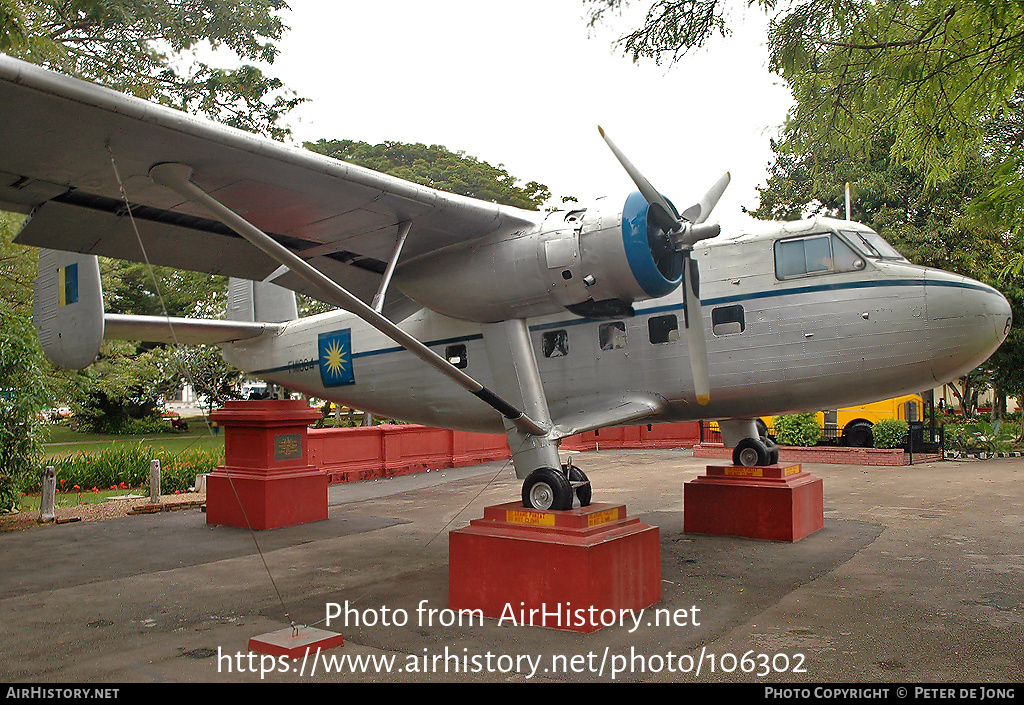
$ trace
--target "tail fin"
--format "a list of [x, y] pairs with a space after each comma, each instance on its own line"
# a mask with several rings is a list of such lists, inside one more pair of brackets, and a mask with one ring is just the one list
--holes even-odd
[[276, 323], [298, 319], [297, 305], [294, 292], [271, 283], [250, 281], [245, 279], [229, 278], [227, 320], [235, 321]]
[[60, 367], [82, 370], [95, 360], [104, 336], [104, 320], [103, 299], [97, 256], [60, 251], [40, 249], [38, 261], [38, 271], [34, 293], [33, 317], [43, 350], [49, 360]]

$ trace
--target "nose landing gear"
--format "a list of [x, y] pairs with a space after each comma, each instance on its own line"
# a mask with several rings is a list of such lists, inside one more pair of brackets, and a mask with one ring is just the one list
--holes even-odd
[[733, 464], [740, 466], [764, 466], [776, 464], [779, 458], [779, 451], [777, 445], [767, 435], [757, 438], [744, 438], [737, 443], [733, 451]]

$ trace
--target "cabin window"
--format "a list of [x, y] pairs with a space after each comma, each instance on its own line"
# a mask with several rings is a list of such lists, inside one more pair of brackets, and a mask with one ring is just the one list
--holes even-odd
[[818, 234], [810, 236], [777, 241], [774, 246], [776, 275], [778, 279], [782, 279], [834, 272], [862, 270], [865, 265], [864, 260], [848, 245], [836, 235], [826, 234]]
[[445, 357], [450, 364], [460, 369], [465, 369], [468, 364], [468, 360], [467, 349], [465, 345], [460, 344], [458, 345], [450, 345], [445, 348]]
[[853, 243], [855, 247], [865, 253], [869, 258], [906, 260], [901, 254], [879, 235], [873, 231], [850, 231], [844, 230], [840, 232]]
[[652, 344], [657, 344], [673, 342], [679, 338], [677, 316], [671, 315], [655, 316], [648, 319], [649, 339]]
[[567, 330], [557, 330], [542, 333], [542, 350], [543, 354], [546, 358], [567, 356], [569, 351]]
[[719, 336], [729, 335], [741, 333], [745, 330], [745, 319], [743, 306], [739, 305], [731, 305], [712, 309], [712, 328], [714, 335]]
[[609, 350], [625, 348], [627, 343], [625, 324], [619, 321], [602, 324], [599, 328], [599, 339], [601, 350]]

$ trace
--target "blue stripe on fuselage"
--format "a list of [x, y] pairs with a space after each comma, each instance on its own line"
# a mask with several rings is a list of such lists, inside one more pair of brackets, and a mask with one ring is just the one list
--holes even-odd
[[[883, 279], [848, 282], [839, 282], [769, 290], [758, 292], [711, 298], [702, 300], [702, 307], [819, 292], [888, 287], [932, 286], [978, 290], [998, 294], [996, 290], [982, 283], [960, 281], [913, 279]], [[530, 326], [531, 332], [603, 322], [607, 319], [583, 318], [575, 318]], [[439, 339], [424, 343], [429, 346], [446, 345], [483, 339], [481, 334], [470, 334], [462, 336]], [[635, 311], [637, 316], [649, 315], [684, 310], [682, 302], [673, 304], [652, 307]], [[406, 351], [401, 345], [354, 353], [352, 359]], [[280, 367], [254, 371], [254, 375], [286, 371], [300, 365], [288, 365]]]

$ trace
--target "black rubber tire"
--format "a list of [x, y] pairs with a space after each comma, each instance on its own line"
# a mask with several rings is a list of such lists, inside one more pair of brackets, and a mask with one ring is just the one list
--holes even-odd
[[[592, 486], [589, 484], [579, 486], [576, 490], [576, 497], [579, 501], [582, 508], [590, 505], [592, 498]], [[588, 478], [584, 472], [573, 465], [569, 470], [569, 474], [568, 478], [570, 482], [589, 482]]]
[[733, 451], [733, 465], [750, 467], [753, 466], [766, 466], [770, 464], [770, 460], [768, 448], [760, 439], [748, 438], [743, 438], [735, 447]]
[[779, 448], [773, 439], [769, 436], [766, 436], [761, 439], [768, 449], [769, 465], [776, 465], [779, 461]]
[[849, 423], [843, 430], [843, 445], [850, 447], [854, 447], [869, 448], [873, 447], [873, 436], [870, 423], [862, 421]]
[[572, 489], [568, 478], [561, 471], [546, 467], [535, 469], [524, 481], [522, 492], [522, 500], [525, 507], [542, 510], [566, 510], [572, 507]]

